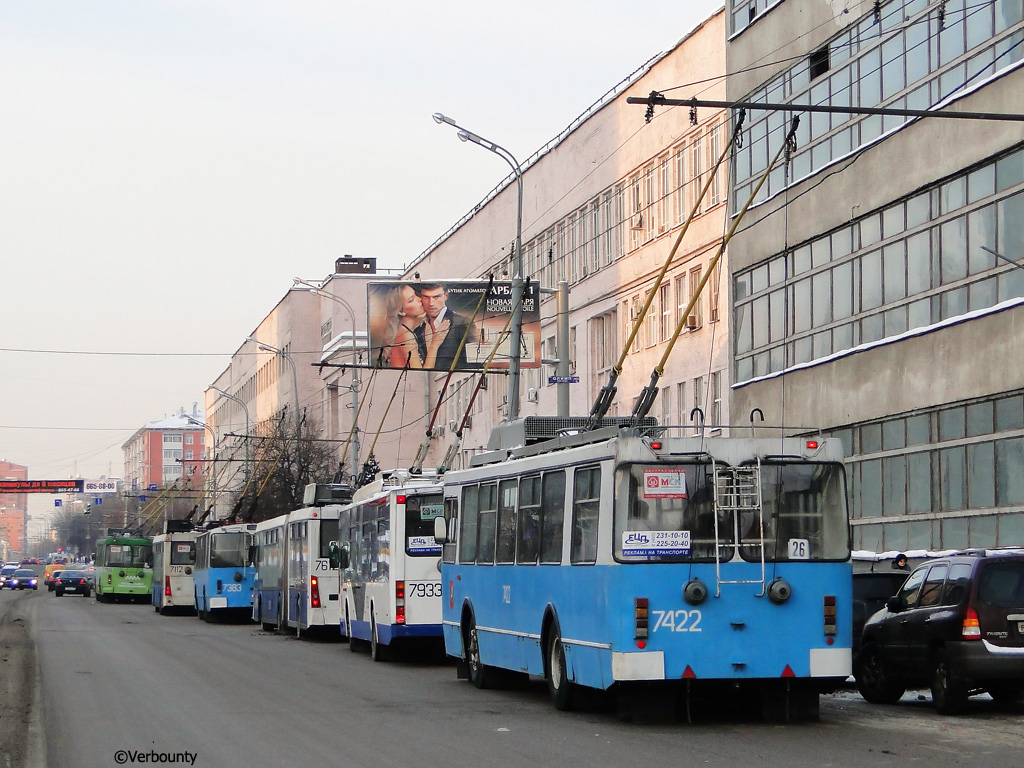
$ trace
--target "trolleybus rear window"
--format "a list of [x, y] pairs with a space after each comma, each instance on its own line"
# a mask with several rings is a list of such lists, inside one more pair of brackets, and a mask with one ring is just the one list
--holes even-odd
[[632, 464], [619, 467], [616, 474], [614, 556], [622, 562], [682, 562], [719, 559], [726, 562], [737, 556], [751, 562], [789, 560], [845, 560], [849, 553], [843, 466], [836, 464], [785, 463], [735, 467], [718, 464], [718, 487], [716, 492], [715, 467], [712, 463], [663, 464]]
[[439, 493], [426, 495], [407, 495], [406, 500], [405, 528], [406, 542], [406, 553], [412, 556], [438, 556], [442, 550], [441, 546], [437, 544], [434, 538], [434, 519], [442, 515], [443, 511], [443, 496]]

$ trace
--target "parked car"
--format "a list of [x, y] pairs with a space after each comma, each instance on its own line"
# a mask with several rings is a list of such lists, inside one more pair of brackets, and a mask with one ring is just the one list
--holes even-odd
[[88, 598], [91, 591], [91, 587], [86, 574], [82, 571], [69, 569], [61, 572], [53, 579], [55, 595], [59, 598], [66, 593], [81, 594]]
[[866, 621], [854, 670], [858, 687], [865, 699], [873, 703], [894, 703], [911, 686], [931, 686], [933, 705], [941, 714], [955, 714], [964, 711], [969, 696], [986, 690], [996, 701], [1012, 702], [1024, 694], [1024, 549], [1004, 550], [968, 550], [922, 564], [911, 573], [897, 593], [886, 602], [886, 607]]
[[909, 572], [887, 568], [883, 570], [853, 573], [853, 654], [855, 659], [859, 651], [861, 636], [865, 622], [885, 606], [886, 601], [897, 593], [907, 578]]
[[20, 564], [8, 564], [0, 568], [0, 588], [6, 586], [7, 582], [14, 574], [20, 568]]
[[36, 573], [30, 569], [17, 569], [13, 575], [8, 580], [7, 585], [12, 589], [29, 589], [36, 590], [38, 587], [38, 578]]

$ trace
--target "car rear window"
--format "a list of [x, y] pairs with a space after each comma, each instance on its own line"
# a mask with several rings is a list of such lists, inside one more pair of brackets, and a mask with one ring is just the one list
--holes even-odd
[[985, 564], [979, 580], [978, 597], [981, 603], [997, 607], [1024, 607], [1024, 562], [991, 562]]
[[63, 571], [60, 575], [60, 579], [79, 578], [84, 578], [85, 574], [81, 571]]

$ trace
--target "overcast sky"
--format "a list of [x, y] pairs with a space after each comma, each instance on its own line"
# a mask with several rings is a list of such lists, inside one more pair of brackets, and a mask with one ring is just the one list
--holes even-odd
[[[291, 285], [293, 276], [322, 279], [342, 254], [377, 258], [381, 268], [410, 263], [505, 176], [509, 167], [495, 155], [458, 141], [452, 129], [434, 124], [429, 115], [440, 110], [525, 160], [620, 80], [675, 43], [722, 4], [719, 0], [524, 0], [518, 3], [289, 1], [227, 0], [0, 0], [0, 363], [0, 458], [29, 466], [30, 479], [122, 476], [122, 444], [138, 427], [201, 401], [204, 388], [228, 365], [232, 353]], [[36, 497], [30, 508], [52, 507], [51, 497]]]

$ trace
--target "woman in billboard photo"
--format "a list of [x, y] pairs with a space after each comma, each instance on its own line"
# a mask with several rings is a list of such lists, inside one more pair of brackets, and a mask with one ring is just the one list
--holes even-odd
[[387, 322], [381, 338], [389, 340], [383, 352], [385, 367], [400, 369], [407, 366], [412, 369], [434, 368], [438, 349], [446, 337], [446, 331], [426, 332], [419, 329], [426, 324], [427, 316], [420, 298], [410, 284], [402, 284], [391, 288], [386, 297], [386, 314]]

